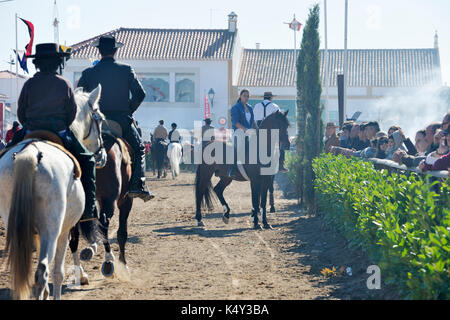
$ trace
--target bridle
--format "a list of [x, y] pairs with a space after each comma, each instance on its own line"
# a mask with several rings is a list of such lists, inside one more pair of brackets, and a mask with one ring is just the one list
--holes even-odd
[[[86, 140], [91, 134], [94, 126], [96, 127], [99, 135], [98, 137], [99, 147], [94, 153], [94, 156], [97, 164], [97, 168], [101, 168], [105, 165], [103, 157], [102, 157], [104, 153], [104, 147], [103, 140], [101, 134], [101, 130], [100, 125], [103, 120], [101, 116], [95, 111], [91, 112], [88, 113], [91, 119], [89, 130], [87, 134], [82, 140]], [[89, 106], [93, 109], [91, 104], [89, 101]], [[100, 162], [103, 161], [103, 163]]]

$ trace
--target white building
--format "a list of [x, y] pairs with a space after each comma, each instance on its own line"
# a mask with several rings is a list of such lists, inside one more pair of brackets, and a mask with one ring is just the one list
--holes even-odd
[[[202, 121], [205, 117], [205, 96], [211, 95], [210, 116], [214, 123], [228, 126], [229, 122], [228, 110], [232, 101], [236, 99], [234, 87], [237, 82], [240, 59], [233, 58], [242, 56], [236, 29], [236, 15], [232, 13], [229, 17], [229, 28], [222, 30], [169, 29], [147, 29], [121, 28], [105, 34], [115, 36], [117, 41], [124, 43], [124, 47], [119, 49], [116, 57], [119, 61], [129, 64], [134, 68], [146, 91], [146, 98], [135, 114], [136, 118], [144, 132], [144, 139], [148, 138], [147, 134], [156, 126], [161, 118], [169, 127], [171, 122], [176, 122], [180, 128], [192, 129], [195, 121]], [[92, 65], [93, 60], [99, 59], [98, 50], [89, 45], [99, 36], [72, 46], [72, 55], [66, 66], [64, 75], [69, 79], [73, 80], [75, 85], [84, 69]]]
[[[120, 28], [104, 34], [113, 36], [125, 45], [117, 51], [117, 60], [132, 65], [142, 82], [147, 94], [145, 100], [135, 115], [144, 132], [144, 136], [155, 127], [159, 119], [164, 119], [167, 125], [175, 121], [181, 128], [192, 129], [195, 121], [200, 121], [204, 119], [205, 94], [213, 91], [211, 114], [214, 126], [231, 127], [229, 110], [235, 104], [240, 89], [246, 88], [250, 90], [251, 97], [250, 104], [253, 105], [261, 100], [264, 91], [272, 91], [277, 97], [273, 100], [283, 109], [289, 109], [291, 120], [294, 120], [296, 99], [295, 66], [294, 50], [284, 49], [245, 49], [240, 46], [237, 24], [237, 14], [231, 13], [228, 17], [228, 29], [152, 29]], [[437, 37], [435, 35], [435, 47], [428, 49], [398, 49], [348, 50], [349, 60], [347, 116], [351, 116], [356, 111], [362, 111], [361, 119], [377, 119], [378, 114], [374, 106], [380, 99], [400, 90], [406, 93], [431, 83], [441, 86], [440, 64]], [[328, 119], [338, 122], [337, 75], [343, 71], [343, 50], [329, 50], [328, 64], [321, 50], [322, 102], [325, 103], [325, 82], [329, 84], [329, 110]], [[100, 36], [100, 35], [72, 46], [72, 56], [65, 69], [65, 76], [76, 84], [83, 70], [99, 59], [97, 49], [89, 45]], [[328, 70], [328, 79], [325, 79], [325, 65]], [[295, 135], [295, 127], [291, 133]]]

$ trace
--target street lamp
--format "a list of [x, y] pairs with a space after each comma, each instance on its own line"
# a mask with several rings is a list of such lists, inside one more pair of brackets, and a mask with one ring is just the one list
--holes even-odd
[[209, 92], [208, 90], [208, 97], [210, 101], [211, 105], [212, 108], [213, 106], [213, 102], [215, 95], [215, 90], [214, 92], [213, 88], [210, 88]]

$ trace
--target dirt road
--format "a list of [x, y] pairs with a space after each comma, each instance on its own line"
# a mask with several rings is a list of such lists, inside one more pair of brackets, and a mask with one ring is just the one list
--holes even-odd
[[[216, 205], [216, 213], [207, 213], [204, 220], [206, 228], [198, 228], [194, 219], [194, 174], [184, 172], [177, 180], [168, 179], [156, 180], [150, 174], [148, 184], [158, 197], [146, 204], [136, 199], [129, 221], [129, 240], [127, 247], [128, 274], [120, 266], [114, 279], [106, 279], [99, 273], [104, 253], [102, 244], [96, 257], [83, 265], [91, 283], [87, 286], [79, 287], [70, 284], [73, 276], [71, 254], [66, 254], [66, 284], [63, 289], [63, 299], [284, 299], [353, 299], [388, 298], [393, 296], [389, 290], [368, 290], [366, 286], [366, 269], [371, 263], [361, 254], [347, 249], [344, 240], [323, 226], [319, 218], [307, 217], [298, 212], [295, 199], [285, 199], [278, 187], [275, 195], [277, 212], [268, 215], [274, 230], [255, 231], [251, 229], [250, 212], [251, 203], [249, 183], [232, 183], [224, 193], [233, 211], [229, 225], [222, 223], [220, 206]], [[327, 278], [320, 273], [323, 267], [352, 267], [352, 276], [341, 274]], [[0, 299], [9, 299], [8, 272], [0, 271]], [[114, 254], [118, 257], [118, 246], [115, 238], [118, 221], [116, 214], [112, 221], [112, 245]], [[5, 233], [0, 224], [0, 248], [4, 247]]]

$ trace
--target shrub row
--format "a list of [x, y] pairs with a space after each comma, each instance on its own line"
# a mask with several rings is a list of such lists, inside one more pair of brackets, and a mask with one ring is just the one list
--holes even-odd
[[441, 183], [439, 194], [435, 192], [437, 181], [431, 183], [428, 178], [412, 173], [406, 175], [396, 173], [390, 174], [385, 170], [376, 170], [372, 163], [353, 158], [349, 159], [341, 156], [323, 155], [314, 160], [313, 167], [315, 175], [315, 188], [318, 198], [319, 209], [327, 223], [335, 228], [345, 236], [351, 246], [361, 248], [381, 269], [382, 278], [386, 284], [394, 284], [399, 290], [401, 295], [408, 299], [450, 299], [449, 286], [450, 236], [450, 186], [448, 180]]

